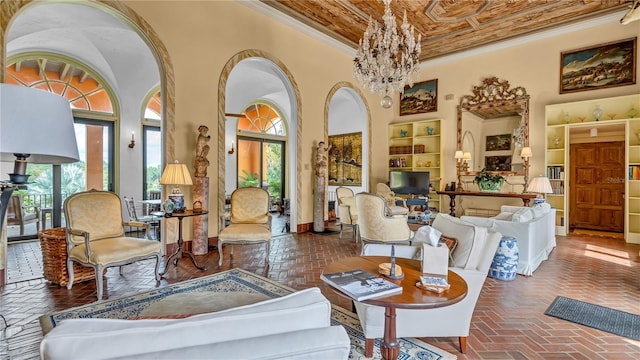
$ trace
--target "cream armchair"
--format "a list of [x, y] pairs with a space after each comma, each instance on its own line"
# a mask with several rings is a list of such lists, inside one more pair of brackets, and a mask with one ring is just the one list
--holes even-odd
[[[466, 297], [458, 303], [445, 307], [419, 310], [397, 309], [396, 316], [396, 331], [398, 337], [458, 337], [461, 352], [465, 352], [471, 322], [478, 298], [483, 287], [490, 266], [502, 235], [482, 227], [477, 226], [443, 214], [438, 214], [434, 222], [433, 227], [441, 231], [443, 235], [458, 238], [458, 247], [453, 254], [453, 265], [448, 268], [462, 277], [468, 285], [468, 291]], [[375, 338], [383, 338], [384, 332], [384, 308], [365, 304], [360, 302], [354, 302], [365, 336], [365, 355], [371, 357]], [[409, 247], [396, 246], [396, 256], [416, 259], [422, 257], [421, 246]], [[390, 245], [383, 246], [379, 245], [375, 246], [366, 245], [363, 249], [364, 254], [374, 256], [390, 256]]]
[[[409, 212], [405, 199], [401, 197], [396, 196], [394, 192], [387, 185], [383, 183], [378, 183], [376, 186], [376, 194], [384, 198], [387, 202], [388, 215], [407, 215]], [[402, 204], [402, 206], [396, 205], [399, 200]]]
[[409, 243], [413, 240], [414, 233], [409, 227], [407, 221], [407, 217], [403, 215], [388, 216], [387, 202], [381, 197], [377, 195], [366, 193], [360, 193], [355, 196], [359, 215], [358, 220], [359, 233], [363, 244], [368, 242], [387, 243]]
[[67, 198], [64, 203], [64, 209], [67, 226], [66, 232], [67, 252], [67, 268], [69, 275], [69, 282], [66, 288], [71, 289], [74, 281], [73, 261], [94, 268], [96, 276], [97, 296], [100, 301], [103, 296], [103, 270], [109, 267], [119, 266], [122, 273], [122, 266], [141, 260], [150, 259], [156, 260], [154, 273], [157, 281], [160, 281], [159, 266], [161, 258], [160, 243], [156, 241], [125, 236], [124, 226], [146, 227], [146, 235], [150, 226], [139, 222], [123, 222], [121, 198], [113, 192], [92, 190], [74, 194]]
[[336, 195], [338, 202], [338, 213], [340, 224], [340, 231], [339, 238], [342, 238], [343, 226], [346, 225], [352, 227], [353, 233], [353, 238], [356, 243], [358, 240], [358, 212], [353, 191], [349, 188], [343, 187], [338, 187], [336, 190]]
[[[25, 225], [33, 223], [36, 223], [36, 233], [40, 231], [40, 207], [36, 206], [30, 206], [24, 205], [23, 195], [19, 193], [13, 193], [9, 201], [6, 214], [7, 222], [7, 226], [11, 226], [18, 225], [20, 228], [20, 236], [23, 236], [25, 231]], [[33, 209], [33, 212], [26, 212], [25, 209]]]
[[223, 260], [223, 245], [232, 245], [230, 253], [233, 256], [233, 245], [240, 245], [266, 243], [266, 263], [268, 266], [269, 260], [271, 233], [271, 215], [269, 212], [269, 195], [267, 191], [261, 188], [247, 187], [237, 189], [231, 194], [230, 205], [231, 204], [229, 225], [223, 228], [220, 232], [218, 238], [219, 264], [221, 267]]

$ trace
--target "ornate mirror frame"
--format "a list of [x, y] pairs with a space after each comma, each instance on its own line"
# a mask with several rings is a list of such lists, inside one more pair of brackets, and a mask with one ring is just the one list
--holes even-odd
[[[460, 102], [457, 108], [457, 150], [462, 152], [463, 130], [462, 121], [464, 112], [470, 112], [482, 118], [496, 118], [521, 114], [521, 124], [523, 128], [522, 137], [522, 147], [529, 147], [529, 97], [525, 88], [520, 86], [511, 89], [508, 80], [501, 80], [496, 77], [488, 77], [483, 80], [481, 84], [472, 88], [472, 95], [466, 95], [461, 97]], [[525, 189], [528, 182], [528, 159], [521, 171], [501, 171], [500, 173], [504, 175], [524, 175], [524, 185]], [[475, 175], [474, 171], [466, 171], [463, 175]]]

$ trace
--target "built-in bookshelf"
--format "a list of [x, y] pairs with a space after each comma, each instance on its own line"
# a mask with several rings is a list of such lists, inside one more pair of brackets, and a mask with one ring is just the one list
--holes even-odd
[[[556, 234], [561, 235], [566, 235], [568, 231], [569, 220], [569, 188], [570, 184], [569, 163], [569, 147], [571, 131], [605, 124], [618, 125], [625, 128], [624, 137], [626, 145], [626, 166], [628, 170], [628, 175], [625, 180], [625, 238], [627, 242], [640, 243], [640, 94], [550, 105], [546, 106], [545, 111], [546, 125], [545, 154], [546, 171], [552, 185], [553, 193], [547, 195], [547, 200], [556, 210]], [[598, 122], [593, 116], [595, 107], [602, 109], [604, 114]]]
[[432, 190], [429, 195], [429, 208], [436, 208], [439, 212], [441, 208], [440, 198], [435, 191], [440, 190], [443, 172], [442, 165], [442, 128], [440, 119], [431, 119], [427, 120], [390, 124], [388, 128], [388, 144], [389, 148], [388, 163], [389, 170], [402, 171], [428, 171]]

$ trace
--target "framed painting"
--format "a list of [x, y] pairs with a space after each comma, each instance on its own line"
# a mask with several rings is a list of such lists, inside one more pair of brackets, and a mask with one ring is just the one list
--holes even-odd
[[362, 186], [362, 132], [328, 136], [330, 147], [328, 154], [329, 185], [342, 186]]
[[636, 59], [637, 37], [632, 38], [569, 51], [562, 52], [560, 63], [560, 94], [636, 84]]
[[492, 135], [486, 136], [486, 151], [496, 151], [511, 150], [511, 134], [502, 134], [500, 135]]
[[412, 87], [405, 86], [404, 90], [400, 95], [400, 116], [417, 114], [437, 111], [437, 95], [438, 79], [433, 79], [423, 82], [417, 83]]
[[511, 162], [512, 156], [485, 156], [485, 169], [488, 171], [511, 171]]

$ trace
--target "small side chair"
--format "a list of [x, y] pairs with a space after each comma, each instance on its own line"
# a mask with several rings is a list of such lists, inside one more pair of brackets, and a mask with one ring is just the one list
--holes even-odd
[[66, 219], [67, 265], [69, 276], [69, 282], [66, 288], [71, 289], [74, 281], [73, 262], [94, 268], [96, 276], [97, 296], [99, 301], [103, 298], [103, 280], [104, 268], [119, 266], [122, 275], [122, 266], [142, 260], [151, 259], [156, 260], [154, 273], [156, 280], [160, 281], [159, 268], [161, 257], [160, 242], [151, 240], [125, 236], [124, 226], [131, 226], [146, 227], [145, 235], [149, 232], [149, 225], [139, 222], [123, 222], [121, 198], [116, 194], [108, 191], [91, 190], [70, 195], [64, 202], [64, 210]]
[[218, 238], [219, 264], [221, 267], [223, 260], [223, 245], [232, 245], [230, 253], [233, 256], [233, 245], [242, 245], [264, 243], [266, 244], [266, 263], [268, 266], [269, 260], [271, 233], [271, 215], [269, 211], [269, 195], [267, 191], [261, 188], [249, 187], [236, 189], [231, 195], [229, 225], [223, 228], [220, 232]]
[[353, 191], [349, 188], [345, 187], [338, 187], [336, 190], [336, 195], [338, 202], [338, 215], [340, 223], [340, 232], [339, 237], [342, 238], [343, 226], [350, 226], [353, 230], [353, 238], [355, 242], [358, 242], [359, 235], [358, 234], [358, 212]]

